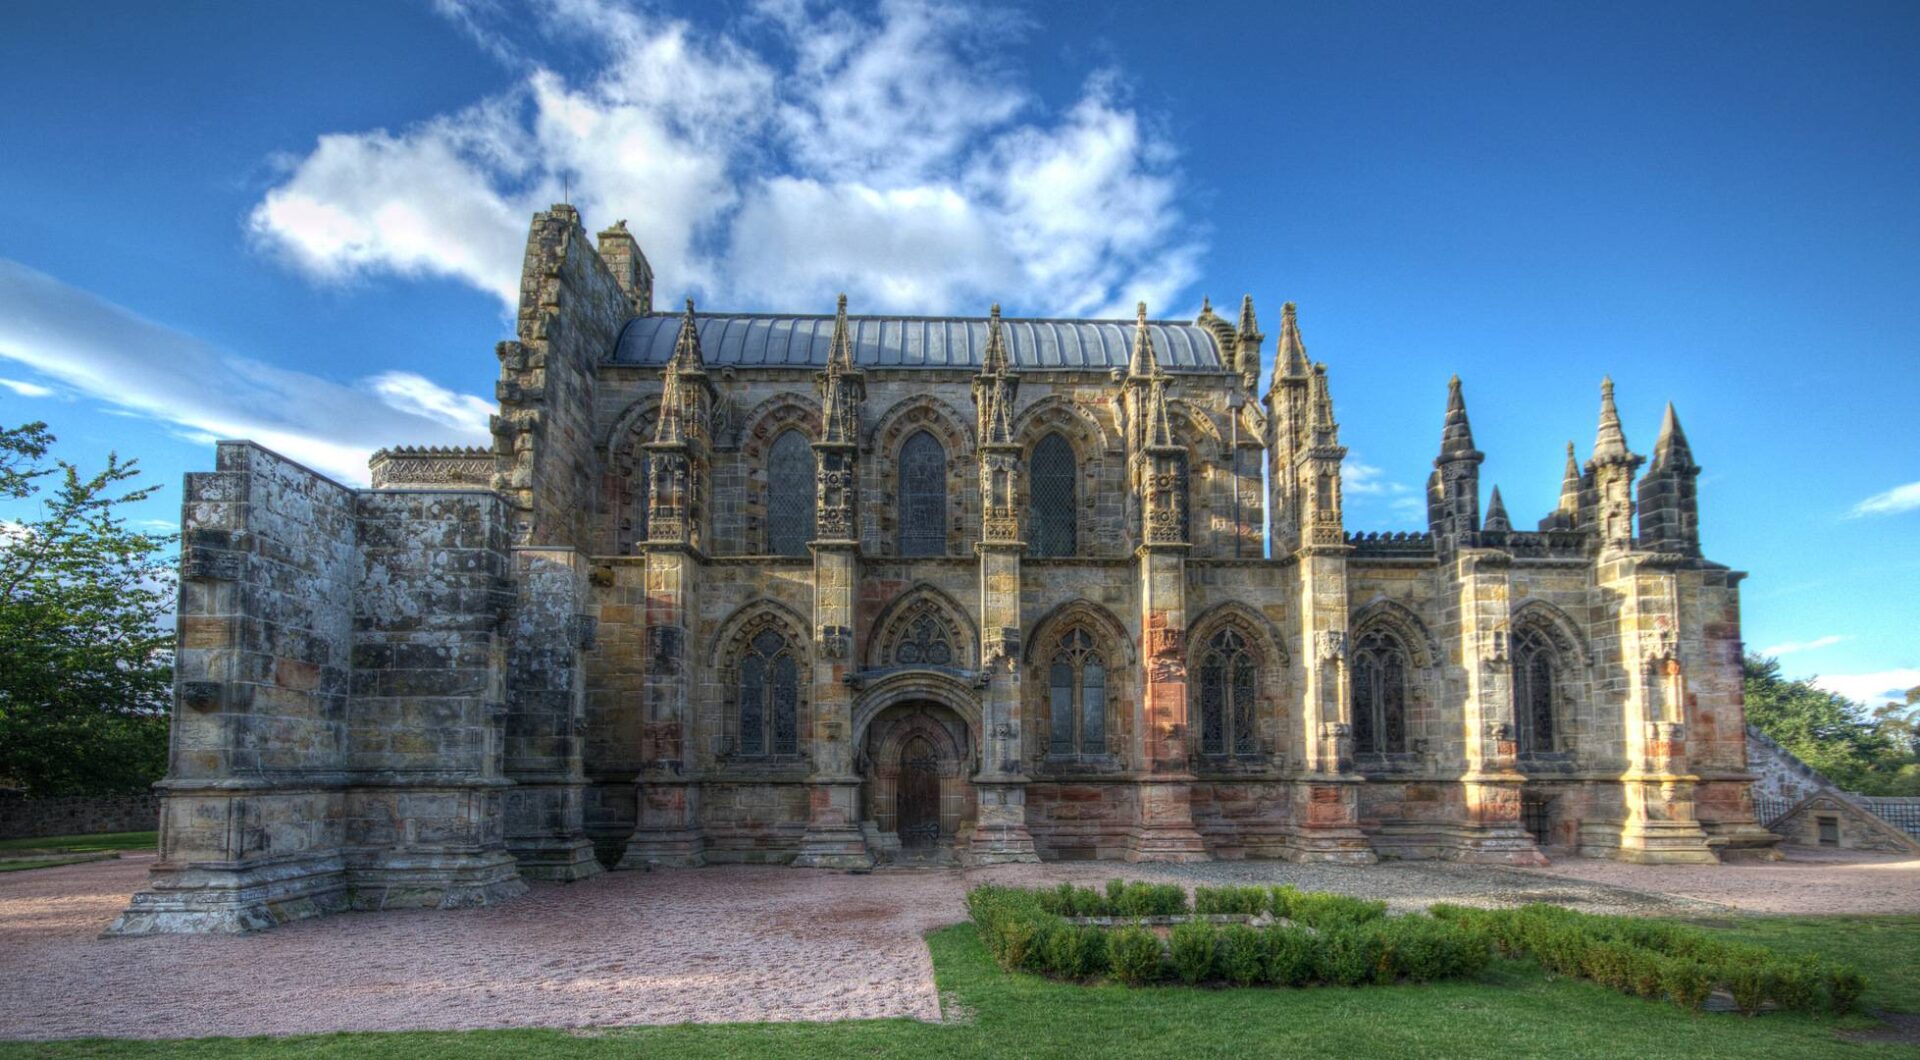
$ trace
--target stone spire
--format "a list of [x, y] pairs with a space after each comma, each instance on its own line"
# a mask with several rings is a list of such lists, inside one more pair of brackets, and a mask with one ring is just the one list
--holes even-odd
[[683, 445], [686, 441], [686, 426], [684, 412], [684, 388], [682, 384], [683, 365], [689, 353], [695, 365], [700, 363], [699, 343], [692, 310], [692, 302], [689, 298], [687, 313], [683, 318], [675, 344], [675, 351], [664, 367], [660, 405], [653, 441], [654, 445]]
[[1338, 446], [1338, 425], [1335, 418], [1326, 365], [1322, 363], [1312, 366], [1309, 433], [1312, 446]]
[[1677, 418], [1673, 404], [1669, 402], [1666, 407], [1660, 431], [1655, 445], [1653, 457], [1647, 472], [1649, 476], [1698, 469], [1693, 460], [1690, 446]]
[[1235, 338], [1237, 368], [1242, 377], [1243, 386], [1250, 392], [1256, 391], [1261, 365], [1261, 347], [1265, 338], [1258, 328], [1252, 297], [1248, 294], [1243, 296]]
[[1299, 331], [1295, 302], [1288, 302], [1283, 305], [1282, 325], [1276, 357], [1276, 377], [1305, 378], [1312, 369]]
[[856, 443], [858, 434], [858, 403], [864, 396], [863, 375], [854, 367], [847, 313], [847, 298], [843, 292], [838, 298], [835, 323], [826, 366], [817, 378], [821, 389], [824, 413], [821, 444], [835, 446], [851, 446]]
[[1577, 459], [1575, 442], [1568, 440], [1566, 450], [1566, 458], [1560, 492], [1559, 511], [1571, 517], [1578, 513], [1582, 484], [1581, 472]]
[[704, 360], [695, 318], [694, 300], [689, 296], [685, 301], [685, 310], [671, 361], [677, 363], [682, 375], [705, 374]]
[[1160, 373], [1147, 321], [1147, 304], [1143, 301], [1137, 304], [1137, 322], [1129, 370], [1129, 375], [1135, 379], [1143, 380]]
[[1601, 410], [1594, 451], [1590, 463], [1597, 465], [1616, 463], [1637, 463], [1638, 459], [1629, 452], [1615, 402], [1613, 381], [1608, 377], [1603, 379]]
[[1698, 524], [1697, 479], [1700, 469], [1693, 459], [1690, 447], [1670, 402], [1666, 408], [1653, 459], [1638, 486], [1638, 503], [1640, 535], [1643, 546], [1652, 550], [1694, 557], [1700, 556]]
[[1147, 434], [1146, 445], [1148, 449], [1172, 449], [1175, 445], [1168, 412], [1164, 376], [1155, 376], [1151, 382], [1149, 394]]
[[[1478, 486], [1478, 466], [1484, 459], [1484, 454], [1475, 448], [1460, 379], [1456, 374], [1449, 379], [1447, 404], [1440, 453], [1434, 462], [1436, 477], [1430, 484], [1430, 515], [1436, 514], [1431, 502], [1437, 499], [1439, 521], [1429, 523], [1439, 543], [1456, 541], [1481, 529]], [[1437, 497], [1431, 494], [1434, 485], [1438, 490]]]
[[977, 430], [983, 446], [1013, 446], [1012, 409], [1018, 384], [1018, 375], [1010, 370], [1010, 359], [1004, 338], [1000, 306], [996, 303], [991, 308], [988, 326], [988, 338], [982, 357], [982, 368], [975, 378], [973, 393], [978, 417]]
[[1498, 486], [1496, 484], [1492, 489], [1483, 528], [1487, 533], [1511, 533], [1512, 525]]

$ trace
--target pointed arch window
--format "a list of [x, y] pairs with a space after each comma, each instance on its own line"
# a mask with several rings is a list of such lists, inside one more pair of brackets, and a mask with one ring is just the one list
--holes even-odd
[[1512, 654], [1514, 707], [1518, 749], [1522, 753], [1546, 754], [1556, 750], [1556, 722], [1558, 657], [1552, 642], [1538, 628], [1522, 632], [1516, 640]]
[[1030, 464], [1029, 554], [1038, 557], [1073, 556], [1077, 550], [1077, 467], [1072, 447], [1058, 432], [1046, 434], [1034, 448]]
[[1400, 753], [1405, 750], [1407, 683], [1411, 668], [1406, 650], [1398, 639], [1383, 630], [1375, 630], [1364, 634], [1356, 641], [1351, 660], [1354, 744], [1356, 752], [1368, 754]]
[[1048, 670], [1050, 729], [1049, 751], [1055, 755], [1106, 754], [1107, 669], [1091, 635], [1085, 629], [1075, 628], [1063, 636]]
[[803, 431], [791, 429], [781, 433], [770, 448], [767, 461], [767, 552], [772, 555], [807, 556], [807, 544], [815, 535], [816, 476], [814, 451]]
[[900, 451], [897, 500], [899, 516], [899, 553], [905, 556], [945, 555], [947, 549], [946, 531], [947, 511], [947, 456], [944, 448], [931, 432], [921, 429], [907, 439]]
[[894, 649], [892, 662], [897, 665], [918, 666], [950, 666], [954, 660], [953, 646], [944, 626], [934, 614], [923, 612], [912, 620]]
[[790, 756], [798, 753], [797, 726], [799, 677], [797, 660], [786, 640], [777, 630], [767, 629], [753, 635], [741, 659], [739, 669], [739, 755], [745, 757]]
[[1256, 664], [1243, 635], [1233, 629], [1224, 629], [1208, 642], [1200, 667], [1200, 703], [1201, 753], [1208, 755], [1251, 755], [1257, 752], [1255, 712], [1258, 684]]

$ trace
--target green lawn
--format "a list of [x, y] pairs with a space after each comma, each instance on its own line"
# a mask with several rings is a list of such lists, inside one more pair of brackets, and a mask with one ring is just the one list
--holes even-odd
[[[969, 926], [955, 926], [928, 937], [949, 1023], [935, 1026], [899, 1020], [817, 1024], [688, 1025], [583, 1032], [535, 1031], [337, 1035], [182, 1043], [106, 1041], [0, 1045], [0, 1057], [252, 1057], [494, 1058], [816, 1056], [1156, 1058], [1275, 1056], [1432, 1058], [1487, 1055], [1573, 1057], [1790, 1057], [1914, 1055], [1910, 1047], [1851, 1044], [1836, 1037], [1836, 1029], [1870, 1029], [1876, 1022], [1861, 1015], [1837, 1021], [1777, 1013], [1750, 1019], [1731, 1014], [1687, 1015], [1668, 1005], [1626, 997], [1584, 982], [1546, 979], [1532, 963], [1498, 961], [1479, 982], [1397, 987], [1213, 990], [1073, 986], [1001, 972], [989, 959]], [[1853, 960], [1873, 976], [1865, 1007], [1920, 1012], [1920, 917], [1741, 919], [1728, 930], [1742, 939]]]
[[154, 851], [157, 846], [157, 831], [110, 833], [0, 840], [0, 857], [10, 852], [27, 850], [69, 853], [85, 853], [107, 851]]

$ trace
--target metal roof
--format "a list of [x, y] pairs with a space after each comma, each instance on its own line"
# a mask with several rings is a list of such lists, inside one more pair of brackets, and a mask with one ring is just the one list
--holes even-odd
[[[695, 319], [704, 359], [709, 366], [825, 367], [833, 330], [834, 317], [697, 313]], [[978, 368], [988, 335], [988, 318], [848, 317], [856, 365], [875, 368]], [[1103, 370], [1128, 367], [1136, 324], [1133, 320], [1003, 319], [1002, 324], [1012, 366], [1017, 370]], [[1226, 370], [1216, 338], [1207, 327], [1183, 321], [1148, 321], [1157, 362], [1164, 370], [1202, 372]], [[672, 354], [682, 315], [653, 314], [628, 321], [617, 339], [614, 363], [663, 366]]]

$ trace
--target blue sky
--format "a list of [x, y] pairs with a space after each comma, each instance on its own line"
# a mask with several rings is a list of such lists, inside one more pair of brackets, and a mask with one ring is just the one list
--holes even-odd
[[857, 310], [1082, 315], [1112, 313], [1143, 297], [1164, 317], [1253, 294], [1271, 333], [1282, 301], [1297, 300], [1311, 355], [1328, 363], [1349, 457], [1350, 526], [1416, 529], [1419, 489], [1437, 447], [1448, 374], [1462, 375], [1489, 485], [1526, 526], [1554, 504], [1566, 440], [1591, 448], [1601, 376], [1615, 378], [1630, 443], [1647, 453], [1665, 401], [1675, 401], [1699, 461], [1707, 553], [1744, 571], [1746, 641], [1858, 698], [1920, 683], [1920, 363], [1911, 311], [1920, 277], [1920, 10], [1911, 3], [1292, 5], [817, 6], [792, 0], [631, 6], [600, 0], [151, 5], [28, 1], [11, 6], [0, 67], [0, 421], [49, 420], [73, 460], [134, 453], [168, 489], [142, 517], [174, 521], [181, 473], [210, 465], [212, 436], [250, 436], [346, 478], [381, 444], [480, 442], [528, 215], [567, 190], [594, 229], [626, 217], [656, 266], [663, 298], [689, 293], [711, 308], [827, 311], [842, 288]]

